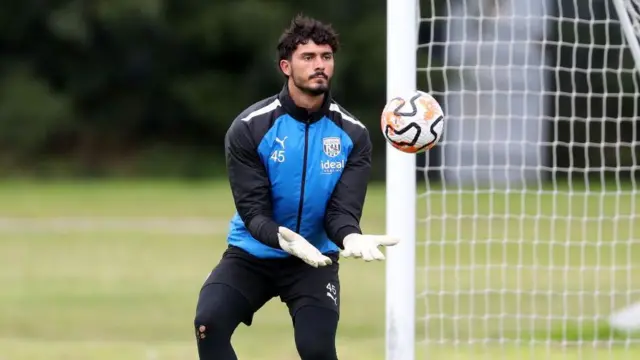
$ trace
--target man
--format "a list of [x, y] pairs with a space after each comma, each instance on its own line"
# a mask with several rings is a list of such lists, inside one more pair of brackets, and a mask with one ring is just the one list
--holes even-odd
[[231, 222], [228, 237], [228, 248], [205, 282], [200, 293], [196, 311], [195, 324], [198, 352], [201, 360], [218, 360], [237, 359], [230, 340], [240, 322], [250, 326], [254, 315], [267, 301], [277, 296], [287, 305], [294, 324], [295, 344], [302, 360], [337, 360], [335, 341], [340, 303], [340, 285], [338, 273], [338, 260], [341, 249], [343, 256], [361, 258], [367, 261], [385, 259], [378, 246], [397, 244], [397, 239], [373, 235], [362, 235], [359, 225], [371, 167], [371, 144], [367, 128], [331, 99], [329, 90], [334, 68], [334, 56], [339, 46], [338, 38], [331, 27], [311, 18], [297, 16], [281, 37], [278, 45], [279, 67], [287, 81], [280, 93], [252, 105], [235, 119], [227, 132], [225, 142], [229, 180], [237, 211]]

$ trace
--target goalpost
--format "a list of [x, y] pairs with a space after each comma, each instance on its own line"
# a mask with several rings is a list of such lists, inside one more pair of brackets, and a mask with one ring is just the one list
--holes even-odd
[[637, 124], [640, 109], [640, 0], [387, 0], [387, 98], [418, 89], [431, 93], [440, 101], [445, 113], [444, 139], [422, 159], [386, 146], [386, 232], [401, 237], [401, 244], [387, 249], [386, 274], [386, 360], [499, 358], [504, 359], [631, 359], [640, 358], [640, 333], [625, 333], [621, 325], [640, 328], [640, 199], [637, 184], [640, 129]]
[[[387, 249], [386, 278], [386, 359], [391, 360], [413, 360], [415, 341], [415, 288], [416, 202], [416, 156], [395, 150], [387, 143], [386, 158], [386, 227], [388, 235], [394, 235], [401, 239], [401, 243]], [[418, 21], [417, 0], [387, 0], [387, 97], [389, 101], [395, 94], [407, 93], [416, 89], [416, 71], [417, 61], [416, 57]]]

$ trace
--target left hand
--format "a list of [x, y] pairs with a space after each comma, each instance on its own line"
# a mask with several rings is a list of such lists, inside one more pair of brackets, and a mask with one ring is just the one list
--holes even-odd
[[384, 254], [378, 249], [378, 246], [391, 246], [395, 245], [399, 242], [398, 238], [382, 235], [365, 235], [354, 233], [346, 236], [343, 241], [344, 249], [341, 253], [343, 257], [347, 257], [361, 258], [367, 262], [375, 260], [384, 260], [385, 258]]
[[308, 264], [314, 267], [320, 267], [333, 264], [330, 258], [324, 255], [304, 238], [300, 235], [289, 229], [281, 226], [279, 229], [278, 237], [281, 248], [290, 254], [299, 258]]

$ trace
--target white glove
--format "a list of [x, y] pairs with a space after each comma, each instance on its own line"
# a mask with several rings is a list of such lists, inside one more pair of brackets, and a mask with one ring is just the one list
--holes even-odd
[[279, 244], [282, 249], [288, 253], [301, 259], [308, 264], [314, 267], [324, 266], [333, 264], [332, 263], [331, 259], [324, 255], [314, 246], [303, 237], [290, 229], [283, 227], [279, 227], [278, 240], [279, 238]]
[[342, 252], [342, 256], [347, 257], [361, 258], [366, 261], [383, 260], [386, 258], [378, 248], [378, 246], [391, 246], [396, 245], [399, 241], [399, 239], [393, 237], [382, 235], [363, 235], [354, 233], [346, 236], [343, 241], [344, 250]]

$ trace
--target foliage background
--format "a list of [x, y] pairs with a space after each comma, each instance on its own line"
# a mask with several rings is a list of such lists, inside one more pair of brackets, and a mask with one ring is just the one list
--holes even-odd
[[[150, 176], [209, 177], [224, 174], [223, 136], [231, 120], [248, 105], [279, 90], [283, 82], [276, 70], [275, 47], [279, 34], [293, 16], [301, 11], [333, 24], [341, 34], [344, 47], [338, 58], [334, 94], [337, 100], [371, 128], [375, 148], [376, 178], [384, 177], [384, 142], [377, 132], [378, 116], [385, 102], [386, 42], [385, 2], [370, 0], [328, 1], [204, 0], [40, 0], [6, 1], [0, 7], [0, 143], [0, 176], [34, 176], [43, 177]], [[629, 164], [637, 152], [633, 140], [637, 136], [633, 120], [610, 121], [611, 117], [632, 116], [637, 112], [637, 98], [620, 96], [623, 90], [628, 94], [636, 87], [633, 78], [620, 79], [615, 67], [621, 55], [615, 46], [622, 41], [617, 24], [573, 21], [578, 18], [603, 19], [614, 9], [604, 1], [591, 3], [560, 0], [554, 12], [564, 20], [549, 17], [549, 30], [543, 45], [549, 48], [552, 84], [565, 95], [550, 95], [552, 137], [547, 146], [557, 147], [551, 162], [561, 174], [566, 167]], [[421, 44], [436, 41], [447, 26], [442, 17], [447, 11], [444, 0], [422, 0]], [[419, 87], [426, 90], [443, 87], [448, 74], [437, 67], [444, 49], [433, 46], [429, 54], [419, 53], [419, 65], [430, 69], [419, 76]], [[602, 148], [601, 142], [621, 143], [620, 147]], [[624, 53], [626, 67], [632, 67], [631, 57]], [[581, 145], [587, 141], [596, 145], [588, 149]], [[575, 67], [591, 71], [568, 71]], [[598, 47], [608, 39], [608, 48]]]

